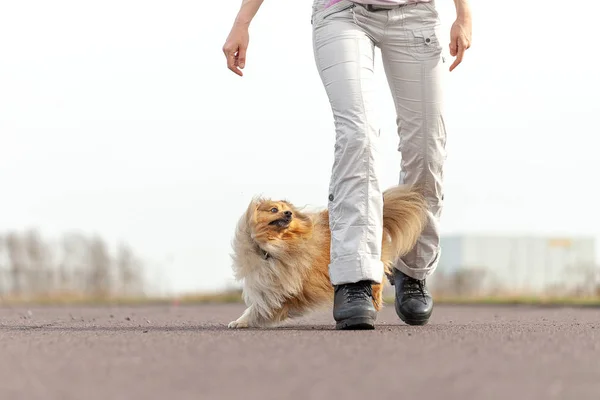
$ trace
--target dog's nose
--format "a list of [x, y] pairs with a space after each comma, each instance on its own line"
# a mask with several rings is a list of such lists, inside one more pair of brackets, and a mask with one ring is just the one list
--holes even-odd
[[293, 217], [292, 216], [292, 212], [290, 211], [284, 211], [284, 215], [289, 218]]

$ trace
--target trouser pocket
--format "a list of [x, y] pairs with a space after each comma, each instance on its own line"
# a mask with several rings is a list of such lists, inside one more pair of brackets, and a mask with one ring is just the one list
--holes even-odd
[[436, 27], [427, 27], [423, 28], [415, 28], [410, 34], [410, 53], [416, 58], [422, 60], [432, 58], [441, 54], [442, 49]]

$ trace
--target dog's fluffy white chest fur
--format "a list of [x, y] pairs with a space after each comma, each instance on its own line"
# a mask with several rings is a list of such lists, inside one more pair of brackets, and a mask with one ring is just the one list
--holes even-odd
[[264, 259], [256, 255], [247, 259], [243, 266], [238, 265], [238, 272], [237, 276], [243, 280], [243, 297], [247, 305], [253, 304], [259, 313], [265, 317], [270, 317], [273, 310], [280, 308], [285, 301], [295, 296], [302, 291], [302, 280], [299, 271], [294, 268], [285, 268], [278, 260], [271, 258]]

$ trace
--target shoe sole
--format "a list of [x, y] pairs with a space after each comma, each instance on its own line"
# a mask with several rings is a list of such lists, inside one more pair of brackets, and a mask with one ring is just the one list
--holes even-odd
[[336, 323], [336, 330], [373, 330], [375, 327], [375, 321], [373, 318], [365, 317], [353, 317], [355, 318], [350, 318], [340, 321]]
[[398, 315], [401, 320], [405, 323], [409, 325], [417, 326], [421, 326], [426, 325], [429, 321], [431, 314], [430, 314], [424, 318], [420, 319], [411, 319], [407, 318], [396, 308], [397, 315]]

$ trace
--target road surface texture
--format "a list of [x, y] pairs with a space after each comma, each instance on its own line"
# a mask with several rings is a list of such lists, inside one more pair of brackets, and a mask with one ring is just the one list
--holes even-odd
[[166, 306], [146, 307], [0, 307], [0, 399], [88, 400], [143, 399], [389, 399], [499, 400], [600, 399], [600, 309], [463, 306], [437, 306], [429, 326], [411, 328], [397, 320], [392, 305], [380, 313], [378, 329], [371, 331], [334, 331], [330, 311], [319, 312], [276, 330], [227, 330], [226, 325], [243, 311], [242, 305]]

